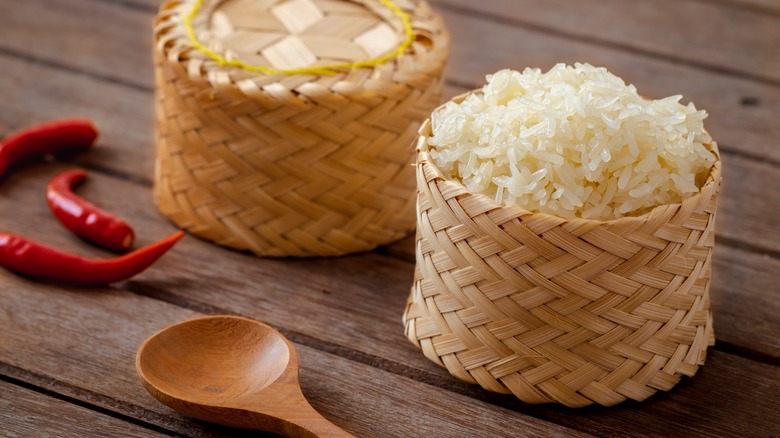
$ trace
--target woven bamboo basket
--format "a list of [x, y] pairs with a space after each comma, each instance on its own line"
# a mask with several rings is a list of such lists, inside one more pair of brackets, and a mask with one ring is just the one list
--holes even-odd
[[449, 37], [440, 18], [421, 0], [180, 0], [164, 4], [155, 20], [156, 126], [157, 156], [153, 196], [161, 212], [178, 225], [205, 239], [265, 256], [330, 256], [369, 250], [405, 237], [414, 230], [414, 139], [421, 122], [440, 101], [443, 88], [443, 71], [449, 54]]
[[500, 205], [488, 196], [470, 193], [461, 183], [446, 179], [429, 155], [426, 140], [431, 133], [429, 120], [421, 126], [417, 146], [417, 222], [415, 279], [403, 317], [406, 335], [426, 356], [458, 378], [498, 393], [511, 393], [527, 403], [557, 402], [575, 408], [596, 403], [610, 407], [627, 399], [643, 400], [660, 390], [669, 390], [684, 376], [693, 376], [704, 362], [707, 347], [715, 344], [709, 295], [715, 214], [720, 184], [720, 161], [716, 143], [709, 145], [718, 158], [700, 192], [678, 204], [658, 206], [645, 215], [608, 221], [566, 220], [553, 216]]

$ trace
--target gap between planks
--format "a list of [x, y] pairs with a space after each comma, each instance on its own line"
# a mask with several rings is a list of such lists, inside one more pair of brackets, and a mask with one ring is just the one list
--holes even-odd
[[0, 47], [0, 56], [4, 56], [13, 58], [27, 62], [32, 64], [50, 68], [93, 79], [106, 83], [113, 84], [138, 91], [153, 93], [153, 88], [119, 78], [86, 71], [79, 68], [48, 59], [43, 59], [29, 54], [4, 47]]
[[[570, 416], [565, 409], [549, 405], [529, 405], [521, 402], [512, 396], [502, 396], [482, 390], [477, 386], [458, 381], [445, 374], [441, 376], [357, 351], [293, 331], [281, 329], [282, 333], [295, 343], [396, 375], [505, 409], [523, 413], [527, 415], [556, 425], [585, 433], [609, 434], [617, 436], [618, 430], [607, 431], [603, 425], [583, 424], [576, 419], [568, 420]], [[183, 422], [177, 418], [159, 414], [139, 406], [34, 373], [0, 361], [0, 380], [5, 375], [29, 388], [49, 395], [61, 393], [61, 399], [125, 420], [136, 418], [135, 424], [141, 424], [145, 421], [153, 422], [164, 431], [175, 430], [185, 430], [192, 425], [188, 422], [184, 428], [174, 426]], [[179, 307], [184, 306], [199, 313], [212, 314], [240, 314], [225, 310], [213, 305], [185, 300], [141, 283], [131, 282], [119, 289]], [[626, 402], [626, 407], [641, 406], [641, 403]], [[128, 414], [113, 413], [112, 408]], [[595, 410], [586, 408], [581, 412], [591, 412]], [[721, 353], [731, 356], [739, 357], [729, 352]]]
[[[121, 180], [145, 188], [151, 187], [152, 183], [150, 179], [118, 170], [96, 165], [96, 163], [82, 163], [82, 166], [95, 171], [95, 172], [112, 178], [117, 180]], [[780, 251], [774, 250], [757, 245], [752, 244], [746, 241], [718, 236], [716, 241], [724, 246], [742, 250], [753, 254], [766, 256], [776, 260], [780, 260]], [[742, 156], [757, 164], [761, 164], [768, 165], [774, 168], [780, 167], [771, 161], [737, 151], [733, 151], [726, 147], [722, 147], [724, 155]], [[402, 253], [386, 248], [379, 248], [373, 252], [378, 255], [387, 257], [407, 263], [414, 263], [414, 260], [409, 258], [408, 254]], [[463, 84], [457, 83], [452, 85], [462, 88], [467, 88]], [[745, 357], [754, 357], [756, 356], [745, 351]]]
[[[158, 432], [175, 436], [183, 436], [182, 429], [190, 432], [185, 436], [200, 437], [231, 437], [235, 438], [254, 436], [251, 432], [229, 429], [224, 429], [214, 425], [204, 426], [171, 416], [160, 414], [137, 405], [119, 400], [107, 395], [66, 383], [50, 377], [40, 375], [0, 361], [0, 380], [115, 418]], [[420, 370], [418, 378], [403, 377], [495, 406], [524, 414], [533, 418], [586, 434], [596, 434], [600, 436], [623, 436], [626, 430], [616, 430], [613, 426], [589, 421], [584, 422], [570, 415], [572, 411], [552, 405], [531, 405], [523, 403], [511, 395], [501, 395], [490, 393], [481, 389], [477, 386], [458, 381], [453, 378], [436, 376]], [[622, 404], [629, 409], [641, 407], [642, 403], [628, 401]], [[610, 408], [590, 407], [578, 411], [583, 413], [594, 412]]]
[[[27, 62], [48, 67], [98, 80], [105, 83], [116, 85], [147, 93], [154, 93], [153, 88], [124, 80], [112, 76], [96, 74], [56, 62], [32, 56], [5, 48], [0, 47], [0, 55], [15, 58]], [[719, 143], [719, 149], [722, 153], [743, 158], [757, 163], [780, 168], [780, 161], [775, 160], [739, 150], [733, 147]], [[148, 186], [153, 182], [147, 178], [143, 178], [124, 172], [92, 166], [94, 170], [110, 175], [118, 176], [124, 179]], [[451, 79], [447, 79], [445, 83], [449, 86], [460, 89], [464, 92], [482, 87], [479, 85], [466, 83]], [[104, 2], [104, 0], [89, 0], [93, 1]]]
[[780, 18], [780, 3], [768, 5], [761, 3], [763, 2], [732, 0], [680, 0], [685, 2], [709, 4], [713, 5], [722, 6], [728, 8], [738, 7], [756, 14], [776, 17]]
[[[96, 74], [48, 60], [44, 60], [11, 50], [0, 48], [0, 53], [27, 61], [70, 72], [91, 77], [97, 80], [111, 83], [141, 91], [151, 93], [151, 89], [145, 86], [109, 76]], [[482, 15], [495, 21], [503, 21], [522, 26], [533, 26], [532, 30], [559, 32], [558, 31], [534, 24], [529, 24], [489, 14], [483, 14], [465, 8], [443, 4], [438, 1], [432, 0], [435, 4], [461, 14], [468, 15]], [[108, 176], [125, 180], [146, 187], [152, 186], [151, 180], [135, 176], [128, 173], [91, 165], [90, 169]], [[719, 238], [719, 242], [725, 245], [745, 250], [750, 252], [769, 256], [776, 259], [780, 259], [780, 252], [763, 249], [747, 243], [731, 239]], [[724, 155], [732, 155], [780, 168], [780, 162], [769, 160], [759, 156], [735, 150], [726, 146], [721, 146]], [[117, 3], [104, 0], [90, 0], [98, 2], [148, 11], [153, 11], [156, 9], [140, 3], [128, 1]], [[738, 348], [729, 350], [743, 352], [745, 357], [760, 357], [761, 353], [752, 352]], [[406, 262], [410, 262], [407, 258], [391, 253], [383, 253], [381, 249], [377, 253]], [[478, 87], [451, 81], [447, 81], [450, 85], [462, 88], [476, 88]], [[561, 37], [582, 40], [582, 37], [566, 33], [559, 33]], [[770, 359], [764, 358], [764, 363], [772, 363]], [[645, 51], [640, 49], [640, 53], [645, 55]], [[691, 1], [709, 1], [707, 0], [687, 0]], [[772, 82], [780, 84], [777, 80]]]
[[509, 26], [521, 28], [532, 32], [593, 45], [613, 50], [637, 55], [678, 65], [682, 65], [716, 74], [752, 81], [774, 87], [780, 87], [780, 80], [726, 67], [688, 59], [667, 54], [660, 53], [628, 44], [590, 36], [583, 35], [554, 28], [541, 24], [523, 21], [513, 17], [502, 16], [476, 9], [448, 4], [438, 0], [430, 0], [431, 4], [437, 7], [465, 17], [479, 19]]
[[[36, 62], [79, 74], [89, 76], [99, 80], [123, 86], [129, 86], [134, 89], [147, 93], [152, 93], [150, 88], [134, 84], [129, 84], [124, 81], [71, 68], [55, 63], [51, 63], [28, 56], [17, 56], [29, 62]], [[106, 176], [125, 181], [141, 187], [151, 187], [152, 183], [150, 179], [117, 170], [91, 164], [84, 167]], [[729, 238], [718, 237], [717, 240], [720, 244], [755, 254], [767, 256], [780, 261], [780, 252], [757, 246], [747, 242]], [[743, 158], [756, 163], [780, 168], [780, 162], [766, 159], [753, 154], [747, 153], [725, 146], [721, 145], [721, 150], [724, 155], [730, 155]], [[730, 352], [744, 358], [757, 359], [763, 363], [778, 364], [772, 361], [771, 356], [765, 356], [761, 353], [749, 349], [737, 348], [726, 348], [722, 351]], [[407, 263], [415, 263], [408, 256], [390, 251], [385, 248], [381, 248], [374, 251], [378, 255], [387, 257]], [[463, 89], [478, 88], [471, 85], [449, 80], [447, 84]], [[15, 52], [6, 51], [9, 56], [14, 56]], [[4, 52], [1, 48], [0, 53]]]
[[[512, 17], [499, 15], [474, 8], [452, 5], [440, 0], [428, 0], [432, 5], [462, 16], [518, 27], [534, 32], [569, 40], [588, 43], [597, 46], [642, 56], [675, 64], [682, 65], [722, 75], [749, 80], [775, 87], [780, 87], [780, 80], [722, 66], [661, 53], [612, 40], [582, 35], [554, 28], [541, 24], [524, 21]], [[728, 5], [744, 7], [748, 11], [761, 14], [780, 17], [780, 10], [776, 11], [766, 7], [729, 0], [684, 0], [690, 2], [696, 2], [728, 7]], [[96, 2], [147, 12], [156, 13], [158, 9], [148, 4], [131, 1], [89, 0]]]
[[[117, 411], [125, 415], [119, 418], [135, 418], [142, 422], [153, 423], [177, 434], [185, 434], [196, 437], [204, 437], [223, 436], [212, 432], [225, 430], [224, 436], [231, 438], [257, 436], [255, 432], [246, 432], [246, 435], [239, 435], [239, 429], [222, 428], [216, 425], [188, 420], [166, 409], [169, 415], [154, 411], [135, 403], [115, 398], [106, 392], [95, 389], [87, 389], [77, 384], [63, 382], [58, 375], [46, 375], [29, 371], [17, 364], [9, 364], [0, 359], [0, 381], [4, 380], [3, 376], [8, 376], [15, 381], [25, 383], [27, 387], [42, 393], [63, 393], [63, 400], [76, 403], [87, 408], [98, 407], [110, 411]], [[483, 391], [478, 387], [459, 382], [447, 375], [438, 379], [416, 379], [397, 373], [391, 373], [402, 379], [450, 393], [464, 396], [487, 405], [497, 407], [509, 406], [512, 411], [524, 416], [533, 417], [525, 412], [520, 402], [513, 396], [501, 396]], [[299, 335], [294, 332], [280, 330], [299, 346], [320, 352], [357, 365], [363, 366], [362, 362], [315, 348], [320, 341], [316, 341], [314, 349], [298, 341], [300, 337], [308, 339], [307, 335]], [[571, 430], [572, 435], [578, 432], [577, 436], [586, 436], [588, 432], [582, 431], [583, 427], [574, 421], [552, 421], [540, 417], [539, 421]], [[209, 310], [224, 314], [229, 312], [213, 306], [199, 305], [195, 313], [208, 313]], [[368, 362], [368, 367], [378, 372], [387, 372], [378, 367], [375, 360]], [[146, 300], [160, 303], [169, 304], [167, 301], [141, 294]], [[457, 385], [468, 387], [468, 391], [452, 391], [451, 387]], [[113, 290], [129, 293], [127, 288], [117, 288]], [[499, 404], [495, 402], [494, 397], [503, 398]], [[559, 418], [552, 412], [552, 419]], [[173, 307], [180, 307], [176, 302]], [[590, 425], [589, 429], [593, 430], [594, 426]], [[421, 372], [426, 375], [432, 373]]]
[[[780, 7], [775, 8], [771, 6], [767, 6], [756, 2], [736, 0], [679, 0], [684, 2], [709, 4], [713, 5], [722, 6], [726, 8], [739, 7], [756, 14], [780, 17]], [[157, 12], [157, 8], [153, 5], [142, 2], [138, 2], [130, 0], [89, 0], [106, 3], [110, 3], [117, 6], [135, 10], [151, 12]], [[430, 1], [435, 3], [435, 0]]]
[[[292, 330], [281, 328], [277, 328], [282, 334], [295, 343], [366, 365], [409, 379], [439, 387], [446, 390], [452, 390], [449, 384], [451, 379], [440, 377], [426, 371], [417, 369], [404, 364], [380, 357]], [[208, 315], [229, 315], [251, 317], [196, 300], [188, 299], [155, 287], [129, 280], [122, 285], [119, 289], [179, 307]], [[729, 343], [718, 342], [710, 349], [768, 365], [780, 367], [780, 358], [748, 348]], [[384, 254], [378, 251], [380, 255], [390, 257], [403, 262], [412, 263], [404, 257], [390, 253]], [[474, 398], [480, 392], [470, 392], [461, 394]]]
[[[153, 183], [151, 179], [107, 167], [99, 166], [91, 163], [89, 164], [82, 164], [81, 167], [95, 172], [104, 176], [128, 182], [140, 187], [147, 188], [152, 187]], [[773, 250], [735, 239], [716, 236], [716, 242], [723, 245], [755, 254], [766, 256], [780, 261], [780, 251]], [[764, 158], [736, 150], [727, 146], [719, 145], [720, 151], [723, 155], [739, 157], [760, 165], [764, 165], [780, 169], [780, 162]], [[385, 249], [388, 245], [376, 249], [371, 251], [379, 255], [388, 257], [405, 262], [414, 263], [414, 260], [409, 260], [408, 258]], [[0, 137], [1, 142], [4, 137]]]
[[[536, 407], [532, 412], [538, 413], [539, 416], [543, 415], [551, 416], [555, 418], [559, 418], [558, 422], [565, 421], [573, 424], [578, 420], [574, 419], [560, 419], [560, 417], [566, 415], [566, 413], [561, 413], [561, 409], [546, 407]], [[126, 285], [138, 292], [144, 292], [148, 294], [155, 294], [157, 290], [162, 290], [165, 294], [167, 289], [158, 287], [154, 288], [144, 287], [148, 285], [153, 285], [156, 283], [152, 277], [151, 282], [143, 282], [143, 281], [132, 284], [127, 282]], [[516, 406], [516, 410], [519, 412], [526, 412], [528, 407], [520, 404], [515, 401], [507, 400], [506, 397], [496, 396], [495, 406], [503, 406], [499, 403], [507, 403], [507, 406]], [[435, 377], [439, 376], [445, 384], [453, 388], [460, 390], [461, 388], [467, 386], [464, 384], [460, 384], [452, 379], [446, 378], [442, 378], [444, 371], [439, 372], [435, 369], [432, 371], [428, 371]], [[751, 362], [758, 366], [760, 364], [742, 359], [734, 364], [734, 360], [738, 358], [735, 356], [727, 355], [725, 356], [735, 358], [727, 361], [732, 364], [726, 368], [734, 369], [746, 365], [746, 362], [750, 363]], [[201, 311], [210, 312], [210, 311], [223, 313], [223, 309], [219, 307], [222, 304], [217, 304], [217, 307], [200, 304], [195, 300], [195, 304], [201, 306], [197, 309]], [[602, 431], [599, 429], [593, 429], [593, 422], [597, 422], [599, 419], [589, 418], [583, 418], [587, 424], [580, 427], [574, 427], [574, 429], [581, 429], [581, 427], [587, 427], [592, 428], [586, 430]], [[630, 409], [639, 409], [640, 405], [636, 404], [631, 404], [626, 406]], [[771, 376], [778, 368], [774, 367], [766, 373], [763, 373]], [[233, 307], [231, 308], [238, 312], [244, 312], [242, 305], [241, 307]], [[189, 300], [189, 295], [181, 295], [185, 301], [182, 302], [185, 303]], [[463, 390], [472, 391], [479, 390], [479, 388], [471, 387]], [[55, 381], [58, 379], [57, 374], [46, 374], [50, 376], [54, 376], [54, 379], [49, 379]], [[442, 389], [443, 390], [455, 394], [459, 393], [448, 389]], [[688, 397], [688, 404], [692, 400], [697, 399], [696, 397], [692, 398]], [[723, 371], [724, 368], [716, 366], [716, 365], [715, 369]], [[721, 374], [721, 372], [717, 372], [711, 375], [717, 376]], [[369, 355], [363, 357], [370, 359], [373, 357], [369, 354]], [[107, 394], [111, 394], [111, 392], [105, 392], [101, 391], [100, 393]], [[317, 337], [316, 332], [309, 335], [312, 336]], [[419, 368], [420, 367], [411, 366], [412, 370]], [[712, 388], [712, 383], [704, 386]], [[150, 305], [149, 308], [157, 308], [157, 306]], [[488, 395], [480, 392], [481, 395], [488, 397]], [[584, 412], [589, 412], [593, 413], [593, 410], [583, 411]], [[149, 298], [145, 296], [141, 297], [145, 300]], [[314, 351], [319, 351], [317, 348], [313, 349], [309, 348]], [[180, 307], [174, 304], [170, 307]], [[84, 383], [76, 384], [81, 387]], [[176, 313], [189, 313], [187, 312], [173, 312]], [[724, 354], [719, 353], [722, 359]], [[470, 394], [468, 391], [461, 394]], [[130, 292], [126, 288], [124, 292]], [[621, 416], [625, 419], [625, 415], [618, 415]], [[214, 301], [205, 300], [210, 303]], [[32, 302], [40, 301], [36, 299]], [[672, 404], [672, 409], [674, 409], [674, 404]], [[152, 302], [157, 300], [148, 300]], [[349, 360], [345, 360], [345, 362], [350, 362]], [[652, 410], [651, 408], [651, 412], [658, 412]], [[537, 417], [544, 420], [543, 417]], [[741, 361], [742, 365], [738, 365]], [[489, 400], [493, 400], [492, 396]], [[163, 285], [168, 284], [163, 282]], [[715, 361], [718, 362], [725, 362], [723, 361]], [[372, 368], [379, 370], [379, 368]], [[17, 366], [21, 366], [19, 363]], [[88, 398], [87, 401], [91, 401]], [[117, 289], [118, 291], [122, 289]]]
[[[154, 93], [153, 88], [142, 84], [125, 80], [114, 76], [99, 74], [87, 71], [55, 61], [44, 59], [11, 49], [0, 47], [0, 56], [5, 56], [21, 60], [26, 62], [51, 68], [81, 76], [88, 77], [106, 83], [128, 88], [137, 91], [148, 93]], [[780, 168], [780, 161], [771, 159], [739, 150], [727, 145], [719, 144], [720, 149], [724, 154], [736, 156], [759, 163], [768, 164]], [[447, 78], [446, 84], [454, 88], [459, 88], [465, 91], [482, 87], [479, 85], [463, 82]], [[134, 176], [128, 173], [122, 173], [112, 170], [116, 175], [129, 180], [135, 180], [151, 186], [151, 180]], [[462, 7], [439, 4], [437, 0], [432, 0], [444, 8], [465, 11], [470, 11]], [[89, 0], [94, 2], [114, 4], [105, 0]], [[498, 19], [511, 22], [512, 18], [496, 17]], [[129, 4], [140, 6], [140, 4], [128, 2], [122, 2]], [[477, 11], [473, 12], [477, 15], [486, 15]], [[780, 86], [780, 81], [774, 81], [776, 86]], [[580, 41], [584, 38], [573, 36]]]
[[[28, 371], [0, 361], [0, 381], [8, 383], [51, 398], [69, 403], [112, 418], [170, 436], [180, 436], [180, 433], [158, 425], [159, 424], [176, 420], [164, 417], [152, 411], [114, 399], [104, 395], [32, 373]], [[156, 417], [157, 423], [149, 423], [139, 419]], [[103, 406], [120, 407], [122, 411], [110, 409]], [[127, 415], [121, 412], [130, 412], [136, 416]], [[84, 400], [91, 400], [96, 401], [102, 405], [90, 402]]]

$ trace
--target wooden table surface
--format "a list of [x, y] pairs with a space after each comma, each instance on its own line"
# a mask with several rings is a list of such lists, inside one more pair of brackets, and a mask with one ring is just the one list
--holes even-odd
[[[101, 289], [39, 283], [0, 269], [0, 437], [162, 436], [246, 436], [250, 434], [190, 420], [157, 403], [140, 385], [133, 365], [137, 347], [149, 335], [171, 323], [203, 314], [235, 314], [266, 321], [291, 339], [300, 353], [302, 390], [323, 415], [359, 437], [614, 436], [697, 436], [780, 437], [780, 180], [780, 0], [432, 0], [453, 34], [452, 58], [448, 69], [447, 97], [481, 85], [485, 74], [507, 67], [536, 66], [546, 70], [556, 63], [583, 61], [607, 67], [650, 97], [680, 94], [711, 114], [704, 124], [720, 144], [724, 165], [724, 182], [718, 217], [712, 298], [717, 341], [699, 374], [642, 403], [628, 402], [613, 408], [569, 409], [552, 405], [529, 405], [458, 381], [429, 361], [404, 337], [401, 317], [412, 280], [414, 257], [412, 238], [374, 252], [333, 259], [293, 260], [264, 259], [218, 247], [190, 236], [147, 271], [130, 280]], [[153, 76], [151, 62], [151, 23], [159, 0], [0, 0], [0, 137], [41, 120], [77, 116], [93, 118], [102, 133], [95, 150], [71, 160], [24, 167], [2, 183], [0, 228], [88, 256], [108, 256], [72, 236], [51, 217], [42, 194], [47, 181], [58, 172], [78, 165], [88, 169], [90, 176], [80, 194], [126, 219], [137, 229], [139, 245], [151, 243], [176, 229], [157, 212], [151, 197], [153, 162]]]

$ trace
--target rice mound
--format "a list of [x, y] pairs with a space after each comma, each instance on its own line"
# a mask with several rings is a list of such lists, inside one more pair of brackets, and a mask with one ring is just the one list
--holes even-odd
[[585, 64], [566, 65], [558, 64], [545, 74], [538, 69], [527, 69], [522, 72], [506, 69], [489, 76], [480, 93], [471, 93], [460, 103], [449, 102], [431, 115], [432, 136], [427, 139], [432, 158], [448, 179], [460, 180], [470, 192], [487, 194], [503, 205], [516, 205], [533, 212], [544, 212], [568, 219], [581, 218], [607, 220], [643, 214], [658, 205], [676, 203], [698, 192], [717, 157], [705, 146], [713, 141], [703, 128], [706, 111], [697, 111], [693, 104], [681, 105], [679, 95], [657, 100], [648, 100], [640, 96], [633, 85], [626, 86], [623, 80], [604, 69]]

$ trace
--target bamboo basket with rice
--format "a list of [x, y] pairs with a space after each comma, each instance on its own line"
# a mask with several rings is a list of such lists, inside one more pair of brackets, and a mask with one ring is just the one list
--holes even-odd
[[392, 0], [179, 0], [163, 4], [155, 22], [154, 60], [156, 77], [157, 155], [153, 197], [162, 213], [182, 228], [220, 244], [266, 256], [331, 256], [369, 250], [402, 238], [414, 230], [414, 149], [410, 146], [422, 121], [440, 101], [450, 40], [440, 18], [432, 12], [425, 1]]
[[605, 69], [579, 64], [573, 67], [559, 65], [546, 73], [529, 69], [522, 73], [505, 70], [488, 77], [488, 85], [439, 107], [420, 129], [417, 145], [417, 222], [415, 279], [403, 317], [407, 337], [430, 359], [458, 378], [495, 392], [511, 393], [527, 403], [554, 402], [577, 408], [595, 403], [610, 406], [628, 399], [643, 400], [660, 390], [669, 390], [684, 376], [693, 376], [704, 361], [707, 347], [715, 342], [709, 296], [715, 215], [721, 177], [718, 148], [703, 128], [704, 112], [678, 103], [680, 96], [653, 101], [645, 99]]

